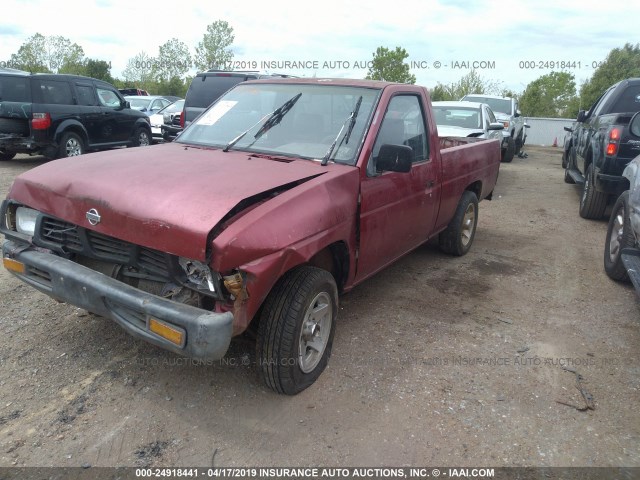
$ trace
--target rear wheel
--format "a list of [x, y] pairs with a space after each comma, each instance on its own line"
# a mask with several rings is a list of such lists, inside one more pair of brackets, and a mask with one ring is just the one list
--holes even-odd
[[580, 204], [579, 213], [582, 218], [591, 219], [601, 219], [607, 206], [608, 195], [602, 192], [598, 192], [595, 188], [595, 174], [593, 164], [590, 164], [586, 170], [581, 199]]
[[477, 225], [478, 213], [478, 200], [476, 194], [470, 191], [465, 191], [458, 205], [455, 213], [448, 227], [439, 236], [439, 243], [440, 247], [443, 252], [459, 256], [465, 255], [471, 247], [474, 238]]
[[624, 248], [629, 248], [635, 246], [635, 239], [631, 227], [629, 217], [629, 192], [627, 191], [622, 193], [615, 203], [608, 225], [607, 234], [604, 252], [604, 265], [605, 271], [610, 278], [617, 281], [630, 281], [627, 272], [621, 258], [621, 253]]
[[278, 393], [293, 395], [309, 387], [320, 375], [328, 363], [335, 331], [335, 321], [337, 317], [338, 297], [337, 288], [334, 278], [329, 272], [315, 267], [303, 266], [295, 269], [284, 275], [276, 284], [265, 302], [258, 329], [257, 350], [257, 359], [265, 384]]
[[76, 134], [71, 132], [66, 132], [62, 137], [59, 148], [58, 155], [59, 158], [63, 158], [81, 155], [85, 152], [83, 142], [81, 138]]
[[17, 153], [7, 152], [3, 151], [5, 150], [0, 150], [0, 161], [8, 161], [14, 158], [16, 154]]

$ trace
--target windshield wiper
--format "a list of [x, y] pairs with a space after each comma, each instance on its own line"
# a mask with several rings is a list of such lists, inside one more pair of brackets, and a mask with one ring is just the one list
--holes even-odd
[[344, 129], [347, 122], [350, 122], [344, 137], [342, 139], [338, 145], [338, 150], [343, 142], [347, 144], [354, 127], [356, 120], [362, 101], [363, 97], [361, 95], [358, 99], [354, 109], [349, 116], [343, 123], [341, 128], [337, 135], [321, 162], [321, 165], [327, 165], [328, 162]]
[[257, 122], [232, 140], [226, 145], [223, 151], [226, 152], [245, 136], [250, 131], [256, 126], [264, 121], [264, 122], [254, 137], [254, 141], [250, 143], [247, 147], [251, 146], [265, 133], [270, 129], [281, 122], [282, 119], [295, 104], [302, 95], [302, 93], [299, 93], [271, 113], [263, 117]]

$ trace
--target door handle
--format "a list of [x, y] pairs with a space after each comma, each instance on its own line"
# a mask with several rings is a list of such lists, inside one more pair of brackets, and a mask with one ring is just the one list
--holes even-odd
[[435, 180], [428, 180], [426, 183], [426, 188], [433, 188], [435, 184]]

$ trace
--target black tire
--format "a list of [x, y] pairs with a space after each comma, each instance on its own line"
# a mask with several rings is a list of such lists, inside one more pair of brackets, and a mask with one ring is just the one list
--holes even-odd
[[0, 150], [0, 161], [7, 161], [11, 160], [15, 157], [16, 153], [14, 152], [6, 152], [2, 150]]
[[515, 142], [515, 147], [514, 156], [517, 155], [518, 155], [522, 148], [524, 143], [523, 140], [523, 131], [521, 131], [518, 137]]
[[562, 168], [565, 169], [567, 168], [569, 163], [568, 159], [570, 151], [564, 151], [562, 157]]
[[478, 215], [478, 200], [476, 194], [470, 191], [465, 191], [460, 200], [455, 213], [447, 229], [440, 233], [439, 238], [439, 245], [441, 250], [446, 253], [458, 256], [465, 255], [471, 247], [476, 231]]
[[635, 246], [635, 238], [630, 224], [629, 213], [629, 191], [625, 191], [620, 195], [615, 204], [608, 225], [604, 253], [604, 267], [605, 271], [610, 278], [617, 281], [629, 282], [629, 278], [625, 267], [622, 262], [621, 255], [621, 251], [625, 248], [630, 248]]
[[502, 153], [502, 157], [501, 161], [505, 163], [510, 163], [513, 159], [515, 155], [515, 143], [513, 138], [509, 137], [506, 148]]
[[80, 136], [72, 132], [66, 132], [62, 137], [59, 145], [58, 154], [58, 158], [64, 158], [81, 155], [86, 152], [85, 151], [84, 143]]
[[10, 118], [0, 118], [0, 133], [11, 134], [29, 135], [29, 129], [28, 120], [24, 119]]
[[[278, 393], [292, 395], [298, 393], [311, 385], [320, 375], [325, 368], [329, 359], [333, 340], [338, 309], [338, 295], [335, 280], [329, 272], [315, 267], [303, 266], [286, 273], [275, 285], [265, 302], [258, 327], [257, 354], [258, 367], [267, 386]], [[325, 315], [319, 319], [309, 318], [313, 311], [315, 305], [317, 310], [323, 304]], [[303, 344], [305, 335], [315, 341], [321, 350], [313, 349]]]
[[151, 131], [143, 127], [137, 127], [134, 133], [133, 138], [131, 144], [132, 147], [147, 146], [151, 145], [152, 140]]
[[603, 216], [607, 205], [608, 195], [604, 193], [596, 191], [594, 183], [594, 173], [593, 164], [590, 164], [586, 171], [582, 194], [580, 202], [579, 213], [582, 218], [589, 219], [601, 219]]
[[568, 184], [575, 184], [575, 180], [569, 175], [569, 171], [568, 168], [565, 168], [564, 173], [564, 182]]

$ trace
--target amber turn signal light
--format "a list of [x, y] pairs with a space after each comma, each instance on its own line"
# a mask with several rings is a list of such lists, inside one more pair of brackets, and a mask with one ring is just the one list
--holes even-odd
[[23, 274], [25, 273], [25, 264], [13, 259], [4, 257], [6, 258], [3, 258], [3, 266], [8, 270], [12, 272]]
[[184, 345], [185, 335], [184, 331], [180, 329], [176, 328], [158, 320], [151, 318], [149, 321], [149, 328], [152, 332], [169, 341], [181, 347]]

